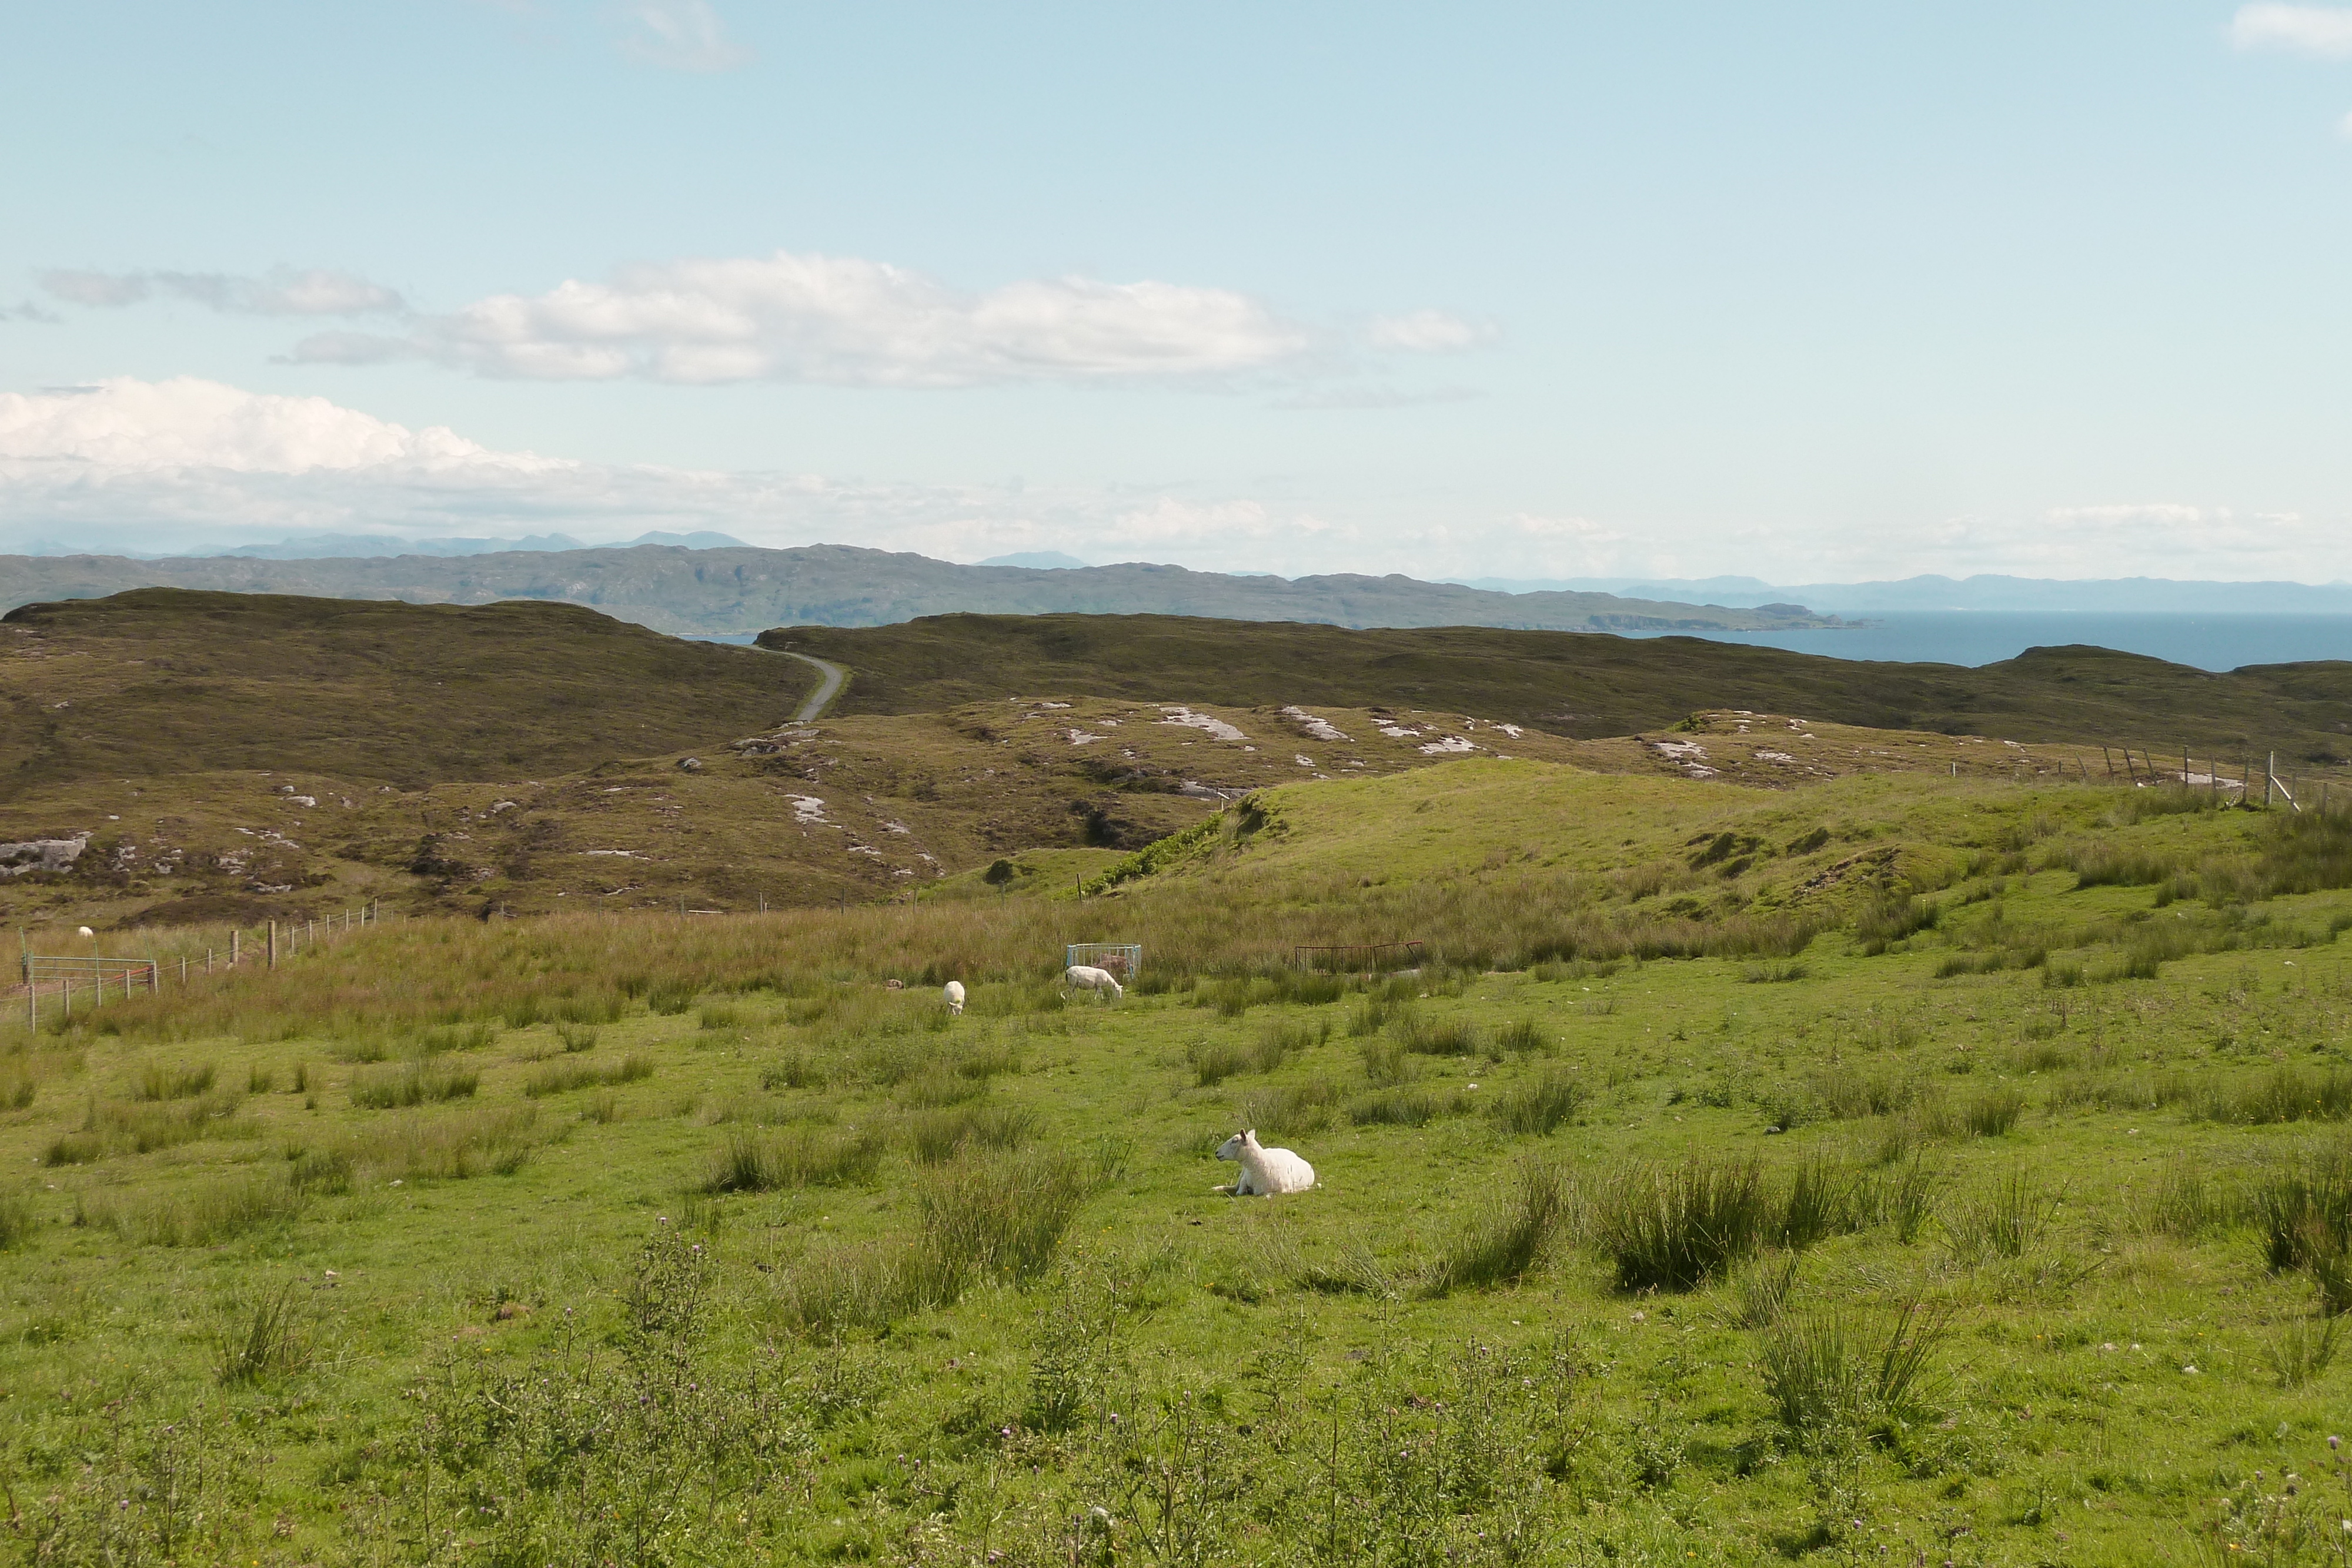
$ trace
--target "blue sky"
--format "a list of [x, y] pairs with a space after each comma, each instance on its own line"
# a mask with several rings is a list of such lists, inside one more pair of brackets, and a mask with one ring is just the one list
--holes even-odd
[[0, 538], [151, 549], [325, 531], [625, 538], [648, 528], [718, 528], [759, 543], [856, 542], [966, 559], [1024, 548], [1223, 568], [1523, 577], [1739, 572], [1797, 582], [1937, 571], [2333, 580], [2352, 575], [2352, 8], [2169, 3], [1599, 6], [753, 5], [745, 0], [189, 5], [95, 1], [13, 10], [0, 65]]

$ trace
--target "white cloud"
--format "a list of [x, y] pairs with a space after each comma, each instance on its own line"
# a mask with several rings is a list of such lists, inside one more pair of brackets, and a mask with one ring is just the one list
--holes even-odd
[[2327, 58], [2352, 58], [2352, 9], [2282, 4], [2252, 4], [2242, 5], [2233, 16], [2230, 30], [2232, 44], [2240, 49], [2281, 48]]
[[321, 316], [404, 312], [405, 303], [396, 291], [350, 274], [328, 269], [279, 268], [260, 278], [215, 273], [142, 271], [116, 274], [92, 270], [54, 269], [40, 274], [40, 287], [55, 297], [91, 308], [118, 308], [140, 303], [160, 295], [180, 298], [223, 312], [278, 316]]
[[1235, 290], [1147, 281], [1118, 285], [1079, 277], [1024, 280], [974, 295], [904, 268], [867, 260], [781, 252], [767, 257], [679, 261], [625, 267], [608, 282], [567, 281], [541, 296], [493, 295], [449, 315], [425, 319], [404, 338], [328, 333], [297, 346], [297, 361], [355, 362], [416, 355], [490, 376], [555, 380], [643, 379], [688, 384], [768, 380], [850, 385], [940, 388], [1032, 381], [1110, 381], [1235, 375], [1298, 358], [1311, 347], [1311, 334]]
[[600, 465], [485, 447], [441, 426], [414, 430], [320, 398], [267, 395], [192, 377], [152, 382], [122, 378], [88, 387], [0, 394], [0, 547], [47, 537], [95, 549], [161, 550], [321, 533], [481, 537], [561, 531], [593, 540], [629, 538], [647, 530], [717, 529], [768, 546], [841, 542], [965, 560], [1021, 549], [1085, 550], [1097, 559], [1131, 559], [1150, 552], [1205, 567], [1311, 569], [1318, 563], [1299, 546], [1335, 537], [1328, 524], [1255, 501], [1073, 488], [845, 484], [814, 476]]
[[121, 377], [84, 388], [54, 389], [33, 394], [0, 394], [0, 477], [25, 481], [41, 465], [107, 476], [201, 468], [244, 474], [297, 474], [385, 468], [450, 469], [486, 465], [541, 471], [554, 465], [528, 454], [496, 454], [440, 426], [415, 432], [320, 398], [260, 394], [185, 376], [154, 383]]
[[2052, 523], [2063, 528], [2080, 530], [2127, 530], [2143, 527], [2177, 528], [2194, 526], [2215, 520], [2227, 522], [2229, 512], [2213, 513], [2195, 506], [2175, 503], [2123, 503], [2052, 508], [2047, 515]]
[[748, 64], [753, 53], [730, 37], [722, 21], [706, 0], [638, 0], [622, 7], [622, 15], [632, 26], [620, 44], [623, 53], [631, 58], [657, 68], [701, 73], [723, 72]]
[[1462, 350], [1493, 341], [1497, 335], [1492, 325], [1475, 323], [1444, 311], [1425, 309], [1401, 315], [1375, 317], [1369, 325], [1365, 338], [1371, 347], [1415, 352], [1443, 352]]

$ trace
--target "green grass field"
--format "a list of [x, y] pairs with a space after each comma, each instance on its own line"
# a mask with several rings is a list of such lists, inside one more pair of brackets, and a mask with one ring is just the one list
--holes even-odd
[[[1380, 778], [1278, 787], [1125, 862], [1058, 862], [914, 908], [394, 924], [27, 1032], [0, 1025], [0, 1424], [11, 1552], [37, 1563], [1966, 1563], [2336, 1562], [2347, 1531], [2337, 1312], [2352, 1305], [2352, 818], [2222, 810], [2174, 792], [1865, 774], [1785, 792], [1476, 759]], [[1315, 1163], [1318, 1191], [1268, 1201], [1219, 1197], [1215, 1144], [1245, 1125]], [[1139, 940], [1146, 968], [1122, 1002], [1063, 1001], [1051, 980], [1066, 940]], [[1361, 980], [1292, 969], [1293, 943], [1424, 941], [1421, 972]], [[950, 1019], [935, 988], [952, 976], [972, 988], [970, 1012]], [[1097, 897], [1037, 896], [1066, 873], [1094, 876]]]

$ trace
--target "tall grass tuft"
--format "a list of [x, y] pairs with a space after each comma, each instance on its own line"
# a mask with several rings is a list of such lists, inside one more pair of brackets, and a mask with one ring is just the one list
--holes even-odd
[[1098, 1175], [1085, 1160], [1064, 1152], [1036, 1150], [1013, 1155], [969, 1155], [940, 1167], [920, 1181], [917, 1192], [921, 1230], [914, 1265], [927, 1300], [942, 1305], [953, 1301], [967, 1285], [987, 1278], [1024, 1283], [1042, 1276], [1051, 1265], [1062, 1238], [1097, 1184]]
[[1770, 1328], [1782, 1319], [1794, 1289], [1800, 1260], [1794, 1253], [1753, 1261], [1738, 1270], [1731, 1282], [1734, 1320], [1739, 1327], [1757, 1331]]
[[1345, 1107], [1348, 1119], [1354, 1125], [1397, 1125], [1419, 1127], [1444, 1116], [1468, 1114], [1473, 1106], [1468, 1093], [1458, 1088], [1439, 1088], [1419, 1084], [1407, 1084], [1391, 1088], [1372, 1090], [1351, 1097]]
[[1714, 1161], [1699, 1159], [1676, 1166], [1643, 1166], [1628, 1173], [1604, 1191], [1595, 1219], [1601, 1248], [1612, 1255], [1620, 1289], [1685, 1291], [1699, 1287], [1757, 1250], [1779, 1223], [1759, 1166], [1753, 1161]]
[[2294, 1390], [2322, 1376], [2331, 1363], [2337, 1347], [2341, 1318], [2329, 1312], [2316, 1321], [2297, 1317], [2277, 1329], [2265, 1347], [2266, 1355], [2283, 1390]]
[[1915, 1153], [1909, 1165], [1884, 1186], [1882, 1207], [1884, 1218], [1890, 1224], [1899, 1243], [1907, 1247], [1916, 1243], [1937, 1208], [1943, 1178], [1926, 1166], [1924, 1155]]
[[1246, 1071], [1251, 1065], [1251, 1055], [1239, 1044], [1229, 1041], [1199, 1041], [1188, 1048], [1186, 1060], [1193, 1071], [1196, 1087], [1213, 1087], [1227, 1078]]
[[1501, 1131], [1513, 1134], [1547, 1135], [1577, 1117], [1590, 1097], [1582, 1082], [1571, 1072], [1554, 1070], [1497, 1095], [1489, 1104], [1488, 1114]]
[[1980, 1137], [2001, 1136], [2011, 1132], [2029, 1103], [2024, 1094], [2011, 1085], [1999, 1085], [1978, 1094], [1964, 1104], [1959, 1111], [1960, 1124], [1971, 1134]]
[[1553, 1048], [1553, 1040], [1533, 1019], [1519, 1019], [1502, 1025], [1495, 1032], [1492, 1049], [1498, 1054], [1549, 1054]]
[[823, 1060], [803, 1050], [795, 1049], [782, 1055], [762, 1068], [759, 1081], [762, 1090], [824, 1088], [830, 1082], [830, 1075]]
[[1407, 1053], [1433, 1056], [1465, 1056], [1476, 1054], [1482, 1048], [1482, 1038], [1475, 1027], [1463, 1020], [1433, 1020], [1408, 1007], [1398, 1013], [1389, 1025], [1390, 1033]]
[[584, 1062], [553, 1062], [534, 1071], [526, 1079], [521, 1091], [527, 1098], [540, 1098], [584, 1088], [615, 1086], [649, 1078], [655, 1071], [650, 1058], [633, 1052], [613, 1066], [601, 1069]]
[[456, 1113], [391, 1120], [357, 1139], [348, 1149], [357, 1166], [376, 1180], [467, 1179], [488, 1173], [509, 1175], [526, 1164], [537, 1144], [535, 1107], [473, 1109]]
[[1568, 1210], [1568, 1188], [1562, 1170], [1547, 1160], [1528, 1160], [1521, 1163], [1515, 1185], [1440, 1255], [1423, 1282], [1423, 1293], [1435, 1298], [1452, 1291], [1516, 1282], [1541, 1263]]
[[142, 1065], [133, 1080], [132, 1097], [138, 1101], [163, 1102], [193, 1097], [209, 1092], [216, 1079], [216, 1067], [212, 1063], [174, 1065], [151, 1061]]
[[37, 1211], [30, 1197], [22, 1194], [9, 1194], [0, 1197], [0, 1251], [12, 1250], [25, 1244], [32, 1237], [37, 1219]]
[[265, 1286], [232, 1298], [224, 1306], [213, 1339], [215, 1381], [229, 1386], [250, 1385], [270, 1376], [298, 1371], [308, 1364], [310, 1356], [303, 1294], [296, 1281], [289, 1281], [273, 1289]]
[[1853, 1176], [1842, 1175], [1828, 1158], [1817, 1157], [1801, 1162], [1791, 1174], [1780, 1207], [1777, 1240], [1791, 1251], [1800, 1251], [1834, 1235], [1850, 1232], [1858, 1227], [1858, 1185]]
[[2341, 1121], [2352, 1114], [2352, 1071], [2336, 1070], [2308, 1074], [2291, 1066], [2284, 1066], [2252, 1084], [2237, 1087], [2210, 1086], [2189, 1101], [2189, 1114], [2196, 1119], [2245, 1124], [2276, 1124], [2306, 1120]]
[[1872, 1333], [1865, 1319], [1850, 1312], [1815, 1312], [1784, 1316], [1762, 1335], [1759, 1349], [1766, 1392], [1782, 1426], [1804, 1444], [1836, 1429], [1870, 1427], [1920, 1416], [1933, 1394], [1928, 1359], [1952, 1330], [1952, 1309], [1914, 1300], [1895, 1312], [1879, 1332]]
[[915, 1113], [907, 1119], [905, 1130], [908, 1151], [920, 1165], [937, 1165], [971, 1151], [1015, 1147], [1034, 1138], [1038, 1126], [1037, 1117], [1027, 1110], [1007, 1106], [965, 1106]]
[[2035, 1179], [2025, 1170], [2014, 1170], [1988, 1188], [1954, 1207], [1944, 1221], [1953, 1252], [1966, 1260], [2018, 1259], [2031, 1249], [2042, 1237], [2057, 1206], [2057, 1199], [2042, 1192]]
[[833, 1133], [812, 1128], [798, 1128], [775, 1134], [734, 1131], [699, 1184], [703, 1193], [750, 1192], [855, 1184], [868, 1179], [887, 1148], [887, 1140], [879, 1131]]
[[292, 1218], [301, 1207], [302, 1196], [286, 1178], [252, 1175], [184, 1185], [165, 1192], [129, 1197], [85, 1193], [77, 1197], [76, 1224], [109, 1229], [134, 1243], [163, 1246], [207, 1246], [231, 1238], [261, 1225]]
[[2299, 1269], [2308, 1274], [2319, 1290], [2324, 1308], [2330, 1316], [2352, 1311], [2352, 1141], [2340, 1139], [2306, 1150], [2273, 1169], [2257, 1186], [2253, 1197], [2254, 1219], [2263, 1239], [2266, 1264], [2273, 1272]]
[[598, 1041], [599, 1030], [591, 1024], [565, 1021], [557, 1023], [555, 1031], [565, 1053], [576, 1054], [593, 1050]]
[[374, 1109], [405, 1108], [472, 1096], [478, 1087], [479, 1072], [447, 1068], [436, 1063], [420, 1061], [383, 1070], [363, 1070], [354, 1073], [349, 1087], [350, 1102], [355, 1106]]

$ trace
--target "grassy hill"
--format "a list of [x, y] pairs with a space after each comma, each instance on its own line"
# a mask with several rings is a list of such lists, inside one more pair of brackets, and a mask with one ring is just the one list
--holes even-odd
[[[1226, 801], [1296, 780], [1385, 777], [1468, 757], [1566, 764], [1592, 772], [1786, 791], [1864, 774], [1919, 773], [2026, 782], [2106, 774], [2096, 749], [1868, 728], [1717, 709], [1640, 737], [1574, 739], [1504, 716], [1543, 665], [1521, 661], [1519, 687], [1482, 682], [1496, 666], [1460, 632], [1402, 634], [1410, 657], [1349, 662], [1358, 635], [1317, 628], [1092, 619], [1034, 629], [1088, 641], [1041, 661], [995, 641], [1001, 622], [908, 627], [902, 643], [962, 669], [997, 668], [988, 685], [1086, 679], [1090, 648], [1141, 666], [1124, 678], [1144, 696], [1085, 696], [1064, 685], [919, 713], [850, 713], [805, 726], [782, 722], [813, 677], [806, 665], [766, 652], [676, 642], [574, 607], [520, 604], [458, 608], [155, 591], [21, 610], [0, 624], [0, 732], [16, 764], [0, 796], [0, 842], [79, 839], [84, 849], [70, 871], [0, 878], [0, 918], [114, 927], [309, 919], [367, 900], [414, 912], [549, 914], [577, 905], [742, 910], [896, 899], [924, 886], [956, 894], [1000, 858], [1014, 865], [1013, 889], [1066, 890], [1103, 866], [1068, 854], [1114, 855], [1195, 825]], [[848, 695], [875, 706], [955, 697], [970, 682], [856, 663]], [[1176, 700], [1183, 690], [1247, 677], [1252, 659], [1286, 662], [1255, 706]], [[1382, 695], [1379, 706], [1300, 706], [1289, 698], [1316, 683]], [[1536, 639], [1547, 659], [1559, 642], [1621, 659], [1653, 646], [1611, 639]], [[1819, 675], [1855, 667], [1804, 659]]]
[[457, 608], [144, 588], [108, 598], [19, 606], [0, 622], [0, 800], [68, 781], [224, 770], [302, 770], [363, 785], [526, 778], [723, 740], [781, 722], [816, 679], [807, 665], [744, 649], [680, 642], [573, 605], [510, 603]]
[[965, 566], [907, 553], [825, 545], [779, 550], [747, 548], [695, 549], [661, 545], [562, 551], [516, 551], [453, 558], [411, 557], [275, 560], [236, 557], [136, 560], [110, 557], [0, 557], [0, 608], [43, 600], [97, 597], [143, 586], [426, 602], [482, 603], [513, 598], [587, 605], [617, 618], [685, 634], [743, 634], [784, 623], [873, 625], [954, 612], [1112, 614], [1147, 612], [1366, 625], [1504, 625], [1583, 629], [1758, 628], [1834, 623], [1796, 606], [1731, 609], [1570, 591], [1506, 594], [1395, 576], [1242, 577], [1139, 563], [1062, 570]]
[[2134, 654], [2081, 646], [2042, 648], [1984, 668], [1850, 661], [1680, 637], [1645, 638], [1464, 627], [1389, 630], [1216, 622], [1166, 616], [946, 616], [878, 628], [787, 627], [762, 633], [761, 643], [835, 660], [857, 671], [843, 712], [911, 713], [1016, 694], [1072, 693], [1243, 706], [1299, 704], [1451, 709], [1587, 738], [1661, 728], [1696, 710], [1742, 708], [1886, 729], [1984, 735], [2029, 741], [2116, 744], [2238, 758], [2274, 749], [2304, 767], [2352, 761], [2352, 662], [2259, 666], [2217, 674]]
[[[2168, 792], [1873, 773], [1785, 791], [1471, 757], [1409, 774], [1271, 788], [1097, 900], [1022, 897], [702, 919], [636, 912], [528, 922], [415, 921], [316, 943], [276, 969], [214, 973], [34, 1032], [0, 1015], [0, 1240], [8, 1284], [0, 1368], [11, 1546], [31, 1562], [1043, 1563], [1120, 1562], [1579, 1563], [2320, 1562], [2345, 1511], [2328, 1435], [2340, 1430], [2352, 1040], [2352, 851], [2342, 821], [2205, 810]], [[1226, 1198], [1212, 1149], [1244, 1125], [1314, 1162], [1318, 1189], [1273, 1200]], [[1145, 967], [1119, 1004], [1065, 1003], [1049, 978], [1066, 941], [1139, 941]], [[1290, 945], [1409, 936], [1430, 944], [1421, 973], [1371, 980], [1296, 972]], [[934, 988], [965, 980], [971, 1009], [950, 1018]]]

